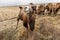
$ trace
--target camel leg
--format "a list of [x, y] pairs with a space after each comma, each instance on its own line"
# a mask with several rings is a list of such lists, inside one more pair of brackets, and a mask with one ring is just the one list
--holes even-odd
[[58, 10], [59, 12], [59, 8], [58, 7], [55, 11], [54, 15], [55, 14], [56, 17]]
[[27, 29], [27, 38], [28, 40], [28, 35], [29, 29], [28, 31], [28, 26], [27, 22], [23, 22], [24, 27]]
[[17, 25], [16, 30], [18, 28], [19, 18], [17, 18]]
[[24, 22], [23, 23], [24, 27], [28, 29], [28, 26], [26, 21]]
[[33, 31], [35, 27], [34, 28], [35, 24], [35, 20], [32, 20], [30, 23], [30, 30]]
[[51, 14], [53, 17], [54, 13], [54, 9], [52, 7], [52, 12]]

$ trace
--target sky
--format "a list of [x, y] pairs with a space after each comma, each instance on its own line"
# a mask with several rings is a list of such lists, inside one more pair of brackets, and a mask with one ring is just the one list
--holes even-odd
[[52, 3], [59, 2], [60, 4], [60, 0], [0, 0], [0, 7], [3, 6], [16, 6], [27, 5], [32, 2], [33, 3], [35, 4], [40, 3], [40, 4], [45, 3]]

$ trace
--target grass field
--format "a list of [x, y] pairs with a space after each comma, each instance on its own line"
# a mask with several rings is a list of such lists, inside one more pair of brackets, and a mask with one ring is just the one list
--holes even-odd
[[[14, 29], [16, 28], [16, 24], [17, 24], [16, 18], [19, 12], [19, 8], [17, 7], [2, 7], [4, 8], [0, 8], [0, 40], [27, 40], [27, 35], [26, 37], [27, 33], [27, 32], [25, 28], [24, 28], [22, 23], [24, 22], [21, 21], [19, 22], [18, 29]], [[52, 16], [40, 15], [36, 15], [39, 17], [36, 17], [35, 29], [33, 33], [33, 39], [31, 39], [31, 36], [29, 36], [28, 40], [60, 40], [60, 15], [57, 15], [53, 17]], [[31, 35], [31, 33], [28, 34]], [[58, 14], [60, 13], [59, 11]]]

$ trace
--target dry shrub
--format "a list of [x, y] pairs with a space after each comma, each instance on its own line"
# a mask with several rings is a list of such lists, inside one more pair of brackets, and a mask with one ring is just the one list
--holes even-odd
[[[57, 38], [56, 34], [57, 35], [56, 31], [57, 32], [56, 30], [59, 30], [55, 28], [53, 24], [52, 26], [52, 23], [50, 21], [43, 19], [42, 21], [41, 19], [40, 26], [40, 30], [39, 28], [40, 32], [41, 35], [42, 39], [43, 40], [58, 40], [59, 39], [60, 40], [60, 38]], [[59, 33], [60, 33], [60, 32], [59, 31]]]

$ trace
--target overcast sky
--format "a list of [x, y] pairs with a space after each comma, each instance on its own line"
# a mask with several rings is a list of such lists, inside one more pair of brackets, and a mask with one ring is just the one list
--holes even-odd
[[17, 6], [22, 5], [26, 5], [32, 2], [33, 3], [48, 3], [59, 2], [60, 4], [60, 0], [0, 0], [0, 6], [15, 6], [19, 5]]

